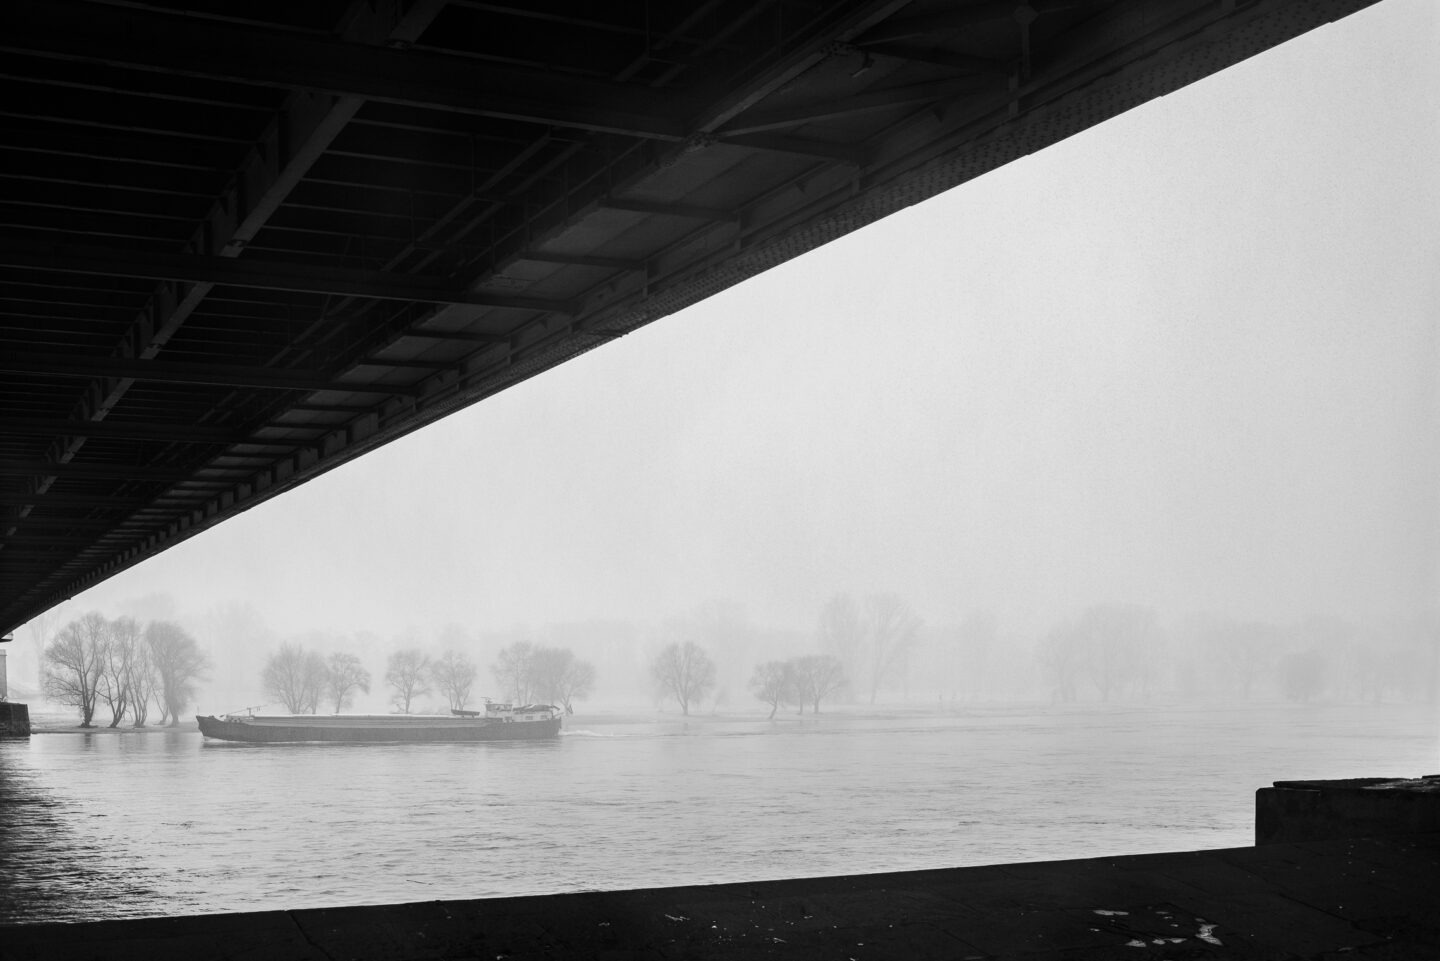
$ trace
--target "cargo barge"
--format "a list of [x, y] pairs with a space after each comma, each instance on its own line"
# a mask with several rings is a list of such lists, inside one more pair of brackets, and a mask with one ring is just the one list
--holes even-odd
[[306, 742], [436, 742], [540, 739], [558, 737], [562, 722], [560, 709], [552, 705], [527, 705], [516, 707], [509, 704], [487, 703], [484, 711], [457, 710], [448, 715], [404, 714], [378, 715], [279, 715], [235, 714], [196, 717], [201, 733], [207, 738], [254, 743]]

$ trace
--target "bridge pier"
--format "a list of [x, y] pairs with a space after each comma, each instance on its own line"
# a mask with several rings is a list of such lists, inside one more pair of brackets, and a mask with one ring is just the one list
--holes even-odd
[[[0, 650], [0, 737], [28, 737], [31, 732], [27, 705], [8, 702], [8, 682], [5, 651]], [[10, 637], [6, 636], [3, 640], [8, 641]]]
[[28, 706], [24, 704], [0, 701], [0, 737], [29, 737], [31, 730], [28, 713]]

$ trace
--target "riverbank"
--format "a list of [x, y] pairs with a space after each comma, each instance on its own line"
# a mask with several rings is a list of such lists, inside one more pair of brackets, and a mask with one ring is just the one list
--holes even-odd
[[172, 726], [153, 724], [138, 728], [125, 721], [115, 727], [108, 726], [108, 720], [95, 722], [90, 727], [82, 727], [77, 717], [51, 714], [31, 714], [31, 734], [137, 735], [162, 734], [168, 732], [198, 732], [198, 726], [192, 717]]

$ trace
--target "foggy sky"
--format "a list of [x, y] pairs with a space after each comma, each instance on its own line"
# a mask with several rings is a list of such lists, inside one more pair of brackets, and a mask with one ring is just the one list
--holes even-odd
[[1361, 618], [1406, 614], [1434, 606], [1440, 566], [1436, 247], [1440, 18], [1425, 0], [1387, 1], [881, 222], [512, 389], [255, 509], [77, 597], [55, 613], [60, 623], [93, 608], [114, 616], [124, 599], [167, 592], [185, 614], [247, 599], [280, 634], [315, 630], [433, 633], [449, 621], [485, 630], [605, 617], [657, 622], [710, 598], [734, 598], [757, 623], [810, 631], [824, 598], [837, 591], [898, 591], [929, 623], [955, 622], [973, 609], [991, 610], [1010, 631], [1037, 632], [1089, 602], [1149, 604], [1166, 617], [1202, 610], [1285, 621], [1313, 612]]

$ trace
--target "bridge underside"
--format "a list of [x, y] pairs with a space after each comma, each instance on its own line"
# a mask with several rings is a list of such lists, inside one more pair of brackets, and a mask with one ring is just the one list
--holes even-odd
[[1374, 2], [1361, 0], [1037, 0], [1014, 2], [726, 0], [680, 4], [533, 2], [511, 7], [471, 0], [204, 1], [7, 0], [0, 13], [0, 445], [0, 633], [145, 558], [371, 449], [866, 224]]

